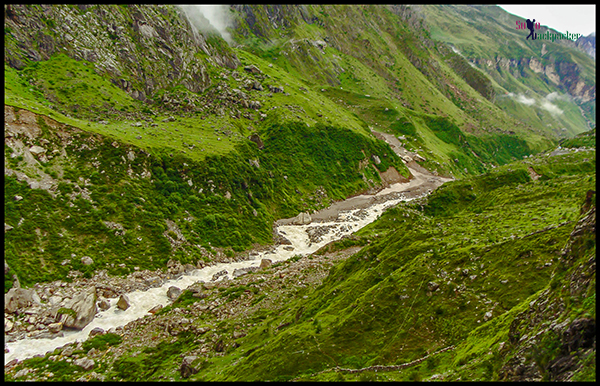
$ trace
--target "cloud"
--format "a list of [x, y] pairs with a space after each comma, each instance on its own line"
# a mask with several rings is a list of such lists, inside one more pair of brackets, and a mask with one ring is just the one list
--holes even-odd
[[232, 26], [232, 20], [230, 16], [228, 5], [178, 5], [179, 8], [183, 10], [191, 24], [198, 29], [201, 33], [217, 33], [221, 35], [224, 40], [231, 44], [233, 41], [232, 37], [227, 28]]
[[547, 100], [542, 100], [540, 104], [542, 108], [548, 111], [553, 115], [560, 115], [564, 112], [562, 110]]
[[568, 101], [572, 101], [572, 100], [571, 96], [567, 94], [563, 95], [562, 95], [557, 92], [553, 92], [544, 97], [549, 101], [559, 100]]
[[522, 94], [517, 95], [511, 92], [510, 92], [505, 95], [504, 96], [512, 99], [519, 103], [529, 106], [535, 106], [544, 109], [549, 112], [554, 116], [562, 115], [563, 110], [558, 107], [550, 101], [561, 100], [570, 101], [570, 95], [562, 95], [556, 92], [550, 93], [543, 99], [536, 101], [536, 99], [528, 97]]
[[526, 97], [525, 95], [521, 94], [520, 94], [515, 98], [514, 98], [517, 102], [530, 106], [535, 104], [535, 99]]

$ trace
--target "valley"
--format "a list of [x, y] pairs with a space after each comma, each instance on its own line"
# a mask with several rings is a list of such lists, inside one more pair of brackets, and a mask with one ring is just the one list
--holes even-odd
[[577, 42], [527, 41], [514, 30], [513, 17], [497, 6], [395, 5], [237, 5], [212, 7], [158, 5], [5, 5], [5, 381], [595, 381], [595, 34]]

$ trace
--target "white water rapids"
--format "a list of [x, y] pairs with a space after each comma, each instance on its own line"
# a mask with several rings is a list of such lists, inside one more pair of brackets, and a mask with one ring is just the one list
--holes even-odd
[[[335, 221], [313, 223], [306, 225], [279, 225], [276, 229], [292, 243], [293, 250], [286, 250], [284, 245], [280, 245], [272, 252], [261, 252], [252, 260], [229, 263], [221, 263], [195, 270], [176, 279], [168, 280], [160, 287], [152, 288], [145, 291], [135, 291], [128, 294], [131, 306], [125, 311], [116, 308], [117, 299], [112, 299], [110, 308], [97, 314], [91, 323], [79, 331], [64, 331], [64, 336], [51, 339], [21, 339], [5, 344], [9, 351], [5, 355], [5, 364], [16, 358], [22, 360], [51, 351], [68, 343], [86, 340], [90, 331], [97, 327], [107, 331], [148, 315], [148, 311], [159, 304], [165, 306], [171, 303], [167, 295], [168, 287], [175, 286], [183, 290], [196, 282], [210, 282], [215, 273], [226, 270], [230, 279], [235, 268], [258, 267], [262, 259], [269, 259], [274, 263], [286, 260], [296, 255], [308, 255], [330, 242], [355, 232], [375, 220], [385, 209], [402, 201], [412, 200], [402, 195], [399, 197], [383, 200], [367, 207], [339, 212]], [[436, 187], [449, 179], [427, 176], [411, 169], [415, 178], [409, 182], [395, 184], [375, 195], [364, 195], [351, 198], [355, 200], [364, 200], [377, 197], [382, 199], [385, 194], [405, 192], [409, 189], [420, 186], [427, 182], [433, 182]], [[319, 242], [311, 244], [307, 232], [311, 227], [327, 227], [331, 226]], [[355, 215], [359, 211], [363, 211], [360, 216]]]

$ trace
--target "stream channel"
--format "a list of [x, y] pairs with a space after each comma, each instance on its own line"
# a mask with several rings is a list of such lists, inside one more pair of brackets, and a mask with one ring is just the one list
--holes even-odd
[[[393, 184], [373, 195], [360, 195], [349, 198], [311, 215], [313, 222], [305, 225], [292, 225], [292, 219], [280, 220], [276, 224], [278, 232], [290, 241], [293, 249], [288, 245], [280, 245], [268, 252], [259, 252], [253, 259], [230, 263], [221, 263], [195, 270], [176, 279], [168, 280], [160, 287], [151, 288], [145, 291], [134, 291], [127, 294], [132, 305], [126, 310], [117, 309], [117, 299], [111, 299], [109, 309], [98, 312], [92, 322], [81, 330], [64, 330], [64, 336], [51, 339], [46, 338], [36, 339], [26, 338], [6, 343], [9, 352], [5, 354], [5, 364], [14, 359], [22, 360], [54, 350], [69, 343], [86, 340], [91, 330], [97, 327], [107, 331], [148, 315], [148, 311], [159, 304], [166, 306], [172, 302], [167, 296], [168, 287], [175, 286], [183, 290], [196, 282], [211, 282], [216, 273], [226, 270], [228, 275], [218, 277], [217, 281], [227, 277], [231, 279], [236, 268], [259, 267], [262, 259], [269, 259], [274, 263], [286, 260], [294, 256], [311, 254], [328, 243], [353, 233], [377, 219], [386, 209], [403, 201], [409, 201], [426, 195], [442, 184], [453, 179], [431, 175], [417, 165], [418, 170], [409, 168], [414, 178], [407, 182]], [[322, 227], [324, 232], [318, 242], [311, 242], [307, 231], [314, 227]]]

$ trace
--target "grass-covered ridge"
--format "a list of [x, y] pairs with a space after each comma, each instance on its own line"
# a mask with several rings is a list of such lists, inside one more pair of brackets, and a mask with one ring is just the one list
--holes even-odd
[[[271, 242], [273, 221], [327, 206], [332, 202], [381, 184], [379, 173], [393, 167], [408, 178], [408, 170], [387, 144], [350, 130], [322, 125], [309, 127], [301, 123], [280, 123], [254, 133], [261, 138], [263, 148], [248, 139], [241, 140], [229, 154], [221, 156], [209, 156], [203, 162], [166, 152], [157, 154], [105, 137], [66, 126], [54, 128], [38, 118], [41, 134], [33, 142], [18, 134], [16, 138], [27, 146], [42, 145], [51, 156], [47, 159], [32, 159], [17, 147], [4, 146], [7, 167], [34, 180], [50, 181], [51, 189], [32, 189], [13, 175], [5, 179], [5, 222], [14, 228], [5, 234], [6, 261], [26, 287], [37, 282], [62, 279], [73, 269], [89, 274], [99, 269], [107, 269], [110, 274], [127, 274], [135, 268], [156, 269], [164, 266], [170, 257], [191, 264], [212, 259], [213, 247], [224, 248], [229, 255], [252, 246]], [[86, 255], [94, 260], [94, 265], [84, 266], [79, 260]], [[381, 162], [375, 165], [372, 155], [377, 155]], [[41, 260], [44, 270], [35, 269]]]
[[[275, 271], [280, 285], [261, 285], [276, 267], [302, 261], [310, 271], [312, 257], [294, 258], [247, 276], [244, 284], [230, 283], [230, 287], [206, 285], [185, 293], [172, 305], [128, 328], [126, 342], [95, 338], [83, 345], [87, 347], [117, 344], [124, 352], [95, 357], [100, 365], [93, 370], [106, 380], [180, 380], [181, 354], [196, 356], [191, 365], [199, 372], [188, 374], [189, 381], [294, 380], [306, 381], [377, 380], [382, 381], [459, 380], [485, 381], [539, 379], [595, 380], [593, 361], [596, 357], [587, 340], [569, 352], [564, 330], [576, 321], [595, 320], [595, 273], [593, 269], [595, 236], [590, 227], [596, 198], [586, 203], [587, 192], [595, 186], [595, 151], [588, 150], [553, 156], [538, 156], [506, 165], [488, 173], [443, 185], [429, 197], [394, 206], [351, 238], [328, 245], [329, 252], [352, 245], [364, 246], [359, 252], [333, 265], [319, 286], [301, 284], [291, 270]], [[166, 320], [188, 317], [190, 329], [201, 332], [164, 333]], [[26, 367], [41, 369], [52, 354], [19, 363], [9, 376]], [[242, 312], [221, 313], [226, 304], [234, 304], [242, 297], [252, 304]], [[547, 366], [568, 357], [576, 371], [570, 375]], [[400, 371], [369, 370], [353, 373], [348, 370], [378, 366], [398, 366], [413, 363]], [[150, 346], [140, 349], [137, 333], [154, 337]], [[60, 378], [73, 369], [52, 365]], [[527, 363], [523, 373], [512, 372], [521, 363]]]
[[[210, 371], [198, 379], [272, 379], [313, 379], [309, 375], [333, 366], [357, 368], [378, 364], [387, 365], [405, 363], [447, 346], [460, 344], [490, 317], [488, 328], [507, 325], [502, 320], [548, 285], [560, 260], [558, 254], [572, 230], [587, 190], [594, 187], [594, 154], [588, 152], [515, 163], [486, 175], [440, 187], [429, 200], [401, 205], [388, 211], [377, 221], [359, 232], [359, 236], [371, 242], [357, 254], [333, 268], [325, 282], [305, 299], [292, 299], [270, 323], [267, 319], [262, 326], [276, 325], [287, 320], [297, 320], [266, 342], [261, 339], [261, 326], [244, 341], [256, 348], [252, 354], [222, 375]], [[466, 361], [447, 353], [417, 370], [421, 377], [439, 372], [435, 362], [455, 358], [462, 366]], [[444, 200], [445, 213], [432, 213], [430, 209], [451, 191], [457, 192], [458, 200]], [[410, 380], [408, 371], [395, 375], [379, 375], [377, 379]], [[545, 177], [533, 181], [526, 172], [530, 166]], [[301, 360], [290, 360], [290, 352], [299, 353]], [[489, 380], [498, 375], [491, 373], [477, 375]], [[557, 164], [563, 165], [562, 170], [550, 173]]]

